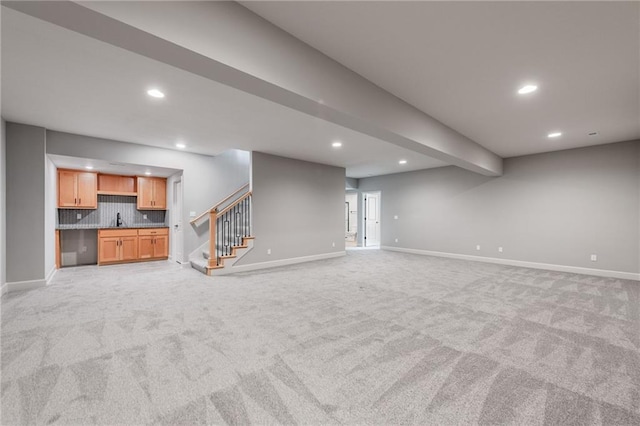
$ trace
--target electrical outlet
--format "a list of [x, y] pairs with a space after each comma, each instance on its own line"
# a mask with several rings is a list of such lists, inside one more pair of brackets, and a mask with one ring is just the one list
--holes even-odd
[[398, 243], [398, 238], [397, 239], [396, 237], [395, 242]]
[[597, 256], [596, 254], [592, 254], [590, 257], [590, 260], [595, 262], [596, 260], [597, 262]]
[[85, 246], [83, 246], [81, 252], [82, 253], [86, 253], [87, 251], [87, 247]]
[[476, 249], [478, 252], [481, 248], [481, 246], [480, 245], [476, 245]]
[[335, 242], [332, 242], [332, 247], [335, 247]]
[[77, 218], [78, 220], [82, 219], [82, 215], [81, 213], [77, 213]]
[[498, 252], [502, 253], [503, 251], [503, 247], [498, 247]]
[[269, 249], [271, 248], [267, 249], [267, 255], [271, 255], [271, 249]]
[[147, 219], [147, 214], [143, 214], [143, 219], [147, 220], [145, 219]]

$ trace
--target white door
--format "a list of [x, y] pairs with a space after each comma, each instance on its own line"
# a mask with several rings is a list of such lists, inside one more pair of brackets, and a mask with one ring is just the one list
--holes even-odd
[[181, 180], [179, 180], [174, 182], [172, 218], [173, 216], [173, 233], [172, 237], [173, 243], [173, 259], [179, 263], [183, 263], [183, 219], [182, 186]]
[[364, 243], [365, 247], [374, 246], [380, 246], [380, 192], [376, 193], [365, 193], [364, 195], [365, 203], [364, 201], [365, 210], [364, 214], [365, 222], [365, 228]]

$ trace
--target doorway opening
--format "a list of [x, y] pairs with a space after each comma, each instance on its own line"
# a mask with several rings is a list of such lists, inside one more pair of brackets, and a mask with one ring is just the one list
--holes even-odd
[[379, 247], [381, 238], [381, 219], [380, 210], [381, 195], [380, 190], [376, 192], [367, 192], [363, 193], [364, 217], [364, 232], [363, 247]]
[[345, 198], [345, 247], [357, 247], [358, 243], [358, 194], [354, 192], [347, 192]]

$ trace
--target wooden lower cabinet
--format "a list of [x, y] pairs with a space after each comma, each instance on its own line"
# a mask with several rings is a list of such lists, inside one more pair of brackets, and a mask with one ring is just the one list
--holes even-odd
[[111, 229], [99, 230], [98, 235], [98, 265], [146, 260], [165, 259], [168, 257], [168, 228], [146, 228], [144, 229]]
[[125, 261], [130, 261], [138, 259], [138, 236], [131, 236], [129, 237], [122, 237], [120, 241], [120, 260]]
[[155, 228], [153, 229], [139, 229], [138, 244], [139, 255], [140, 259], [159, 259], [168, 257], [168, 229], [164, 228]]
[[99, 246], [98, 249], [98, 263], [101, 264], [117, 262], [121, 260], [119, 243], [120, 241], [120, 237], [105, 237], [99, 236], [98, 241]]

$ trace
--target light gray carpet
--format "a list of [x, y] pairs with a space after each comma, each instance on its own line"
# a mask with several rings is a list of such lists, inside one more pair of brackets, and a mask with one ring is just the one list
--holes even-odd
[[2, 299], [2, 424], [275, 424], [504, 424], [535, 425], [640, 424], [640, 285], [635, 282], [378, 251], [354, 251], [342, 258], [235, 276], [208, 278], [187, 266], [183, 268], [167, 262], [60, 270], [48, 288], [10, 295]]

